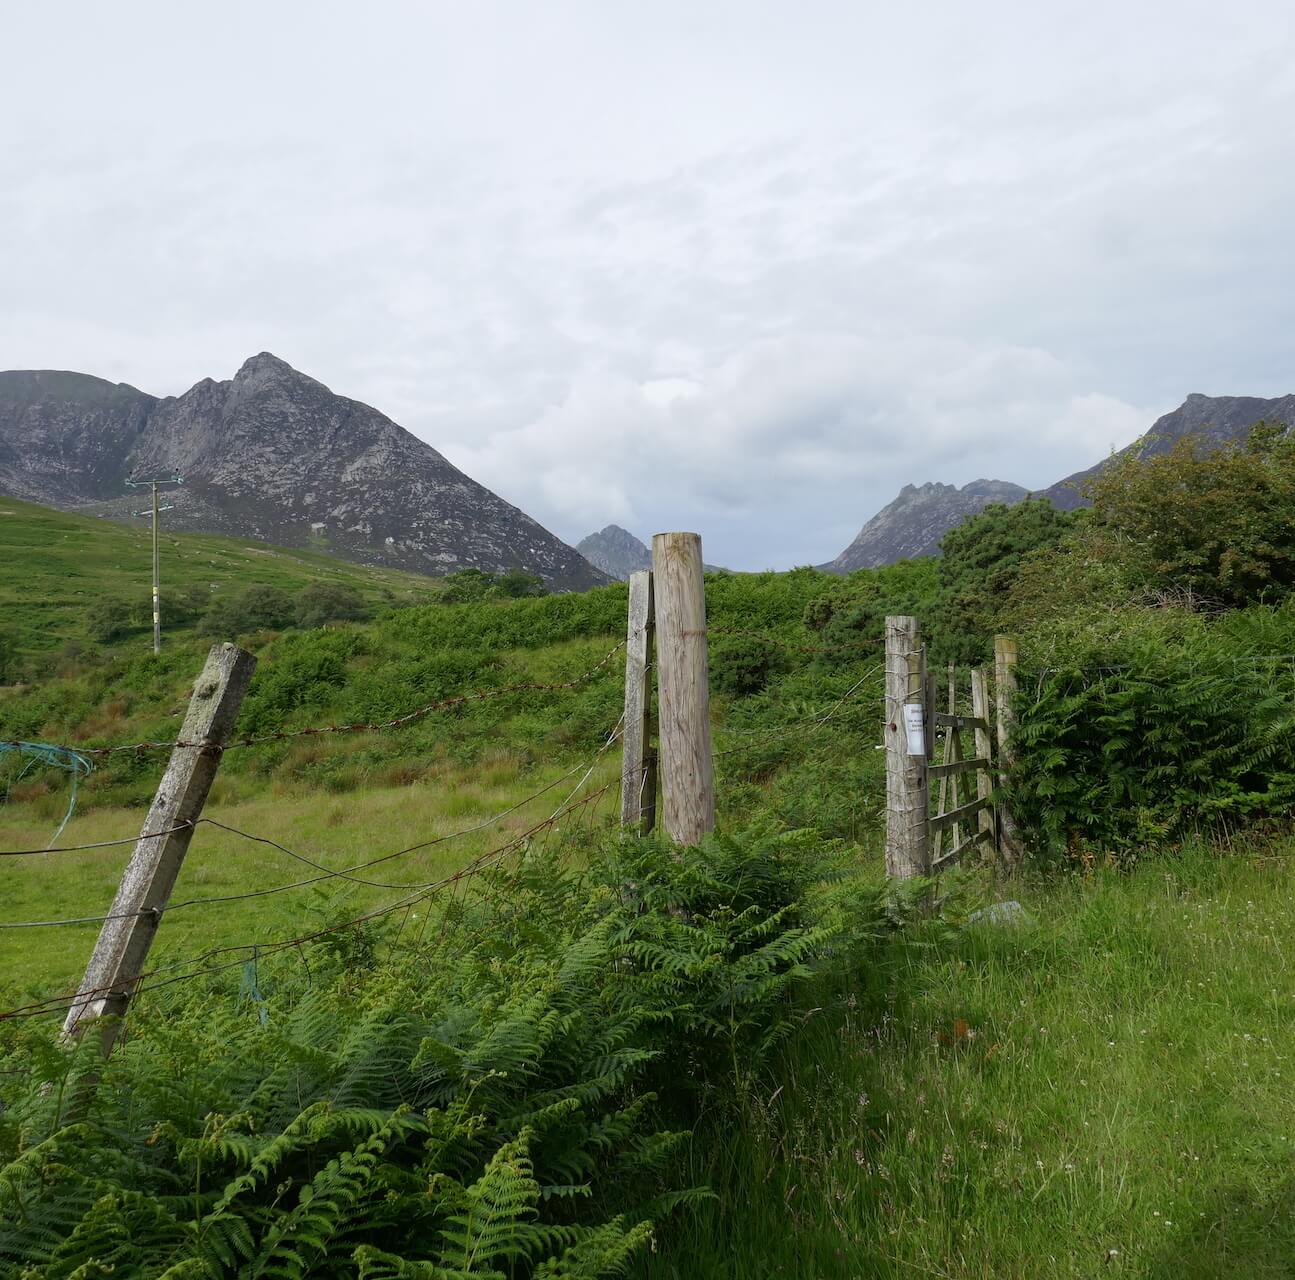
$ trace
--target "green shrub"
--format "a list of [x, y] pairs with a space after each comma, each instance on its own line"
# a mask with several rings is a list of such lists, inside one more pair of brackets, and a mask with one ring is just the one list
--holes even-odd
[[502, 598], [530, 598], [548, 594], [543, 578], [520, 568], [514, 568], [497, 577], [492, 592]]
[[324, 582], [308, 584], [297, 596], [294, 607], [295, 622], [298, 627], [310, 629], [319, 627], [331, 622], [362, 621], [367, 619], [371, 612], [363, 597], [353, 588], [343, 584]]
[[1193, 437], [1183, 438], [1165, 453], [1150, 457], [1128, 456], [1101, 470], [1090, 486], [1094, 514], [1080, 553], [1121, 563], [1135, 584], [1145, 589], [1182, 593], [1230, 607], [1281, 599], [1295, 588], [1295, 438], [1282, 425], [1257, 423], [1245, 443], [1216, 446]]
[[937, 571], [939, 588], [926, 622], [931, 636], [932, 661], [942, 665], [951, 661], [968, 666], [987, 662], [992, 656], [994, 634], [1003, 629], [1004, 610], [1020, 576], [1022, 561], [1060, 545], [1077, 519], [1073, 513], [1058, 512], [1047, 500], [1026, 500], [1012, 506], [992, 504], [943, 535]]
[[296, 613], [292, 599], [284, 590], [271, 586], [259, 584], [249, 587], [235, 596], [213, 599], [200, 625], [201, 634], [218, 638], [228, 639], [251, 632], [286, 628], [294, 624]]
[[86, 615], [86, 629], [92, 639], [103, 644], [113, 643], [126, 637], [142, 625], [132, 607], [124, 601], [114, 600], [102, 600], [91, 606]]
[[472, 603], [489, 598], [495, 582], [493, 575], [473, 567], [446, 576], [443, 580], [442, 601], [448, 604]]
[[708, 645], [710, 684], [714, 692], [742, 697], [749, 696], [765, 689], [775, 674], [787, 668], [787, 650], [756, 636], [718, 634]]
[[21, 669], [21, 658], [15, 638], [9, 632], [0, 632], [0, 684], [10, 683], [18, 679]]
[[1184, 608], [1129, 606], [1117, 610], [1077, 608], [1023, 638], [1015, 765], [1010, 782], [1010, 801], [1036, 853], [1053, 857], [1109, 850], [1128, 852], [1180, 839], [1190, 832], [1288, 812], [1295, 795], [1295, 667], [1290, 659], [1272, 656], [1295, 652], [1295, 607], [1256, 608], [1211, 619]]

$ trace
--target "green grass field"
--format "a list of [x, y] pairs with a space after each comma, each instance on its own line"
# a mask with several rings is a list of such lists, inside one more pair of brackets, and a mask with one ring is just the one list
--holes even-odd
[[775, 1067], [752, 1070], [742, 1087], [742, 1124], [700, 1130], [692, 1149], [693, 1178], [714, 1186], [719, 1198], [663, 1235], [663, 1249], [641, 1269], [652, 1277], [1043, 1277], [1273, 1278], [1295, 1276], [1295, 981], [1295, 845], [1288, 840], [1259, 854], [1197, 850], [1119, 873], [1012, 887], [1031, 915], [1024, 927], [973, 926], [951, 937], [915, 937], [894, 948], [888, 965], [824, 996]]
[[[443, 762], [405, 786], [370, 787], [337, 797], [266, 790], [248, 798], [239, 786], [216, 783], [203, 817], [278, 843], [331, 871], [353, 867], [412, 845], [433, 842], [427, 847], [353, 873], [356, 880], [321, 879], [323, 872], [275, 848], [205, 822], [196, 829], [150, 962], [165, 963], [219, 946], [272, 943], [383, 907], [520, 837], [562, 807], [583, 779], [584, 763], [529, 767], [514, 753], [500, 750], [468, 768]], [[107, 914], [133, 842], [107, 848], [0, 858], [0, 890], [6, 921], [63, 919]], [[86, 925], [0, 930], [0, 989], [12, 1004], [62, 991], [79, 980], [100, 926]], [[582, 808], [574, 805], [619, 777], [619, 755], [604, 754], [548, 840], [563, 840], [605, 824], [620, 802], [616, 787]], [[72, 820], [58, 841], [61, 847], [134, 837], [141, 828], [139, 809], [99, 808]], [[11, 805], [0, 820], [0, 847], [42, 849], [51, 838], [48, 805]], [[443, 892], [408, 911], [414, 922], [438, 911]], [[248, 894], [264, 894], [232, 902], [194, 901]], [[264, 892], [307, 879], [319, 881], [282, 892]], [[482, 823], [510, 808], [497, 822]]]

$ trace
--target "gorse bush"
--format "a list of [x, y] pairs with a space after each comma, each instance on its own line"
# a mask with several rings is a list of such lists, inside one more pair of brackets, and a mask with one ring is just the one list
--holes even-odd
[[1078, 548], [1080, 553], [1121, 564], [1135, 587], [1188, 594], [1233, 608], [1261, 601], [1276, 602], [1295, 589], [1295, 441], [1282, 424], [1257, 423], [1245, 443], [1212, 448], [1192, 436], [1178, 441], [1168, 452], [1145, 459], [1131, 455], [1102, 470], [1090, 485], [1094, 515]]
[[992, 504], [943, 535], [937, 570], [938, 590], [929, 612], [932, 660], [937, 663], [982, 664], [992, 659], [992, 636], [1003, 629], [1004, 610], [1019, 581], [1023, 560], [1060, 545], [1077, 520], [1076, 514], [1059, 512], [1048, 501], [1028, 499], [1014, 505]]
[[722, 1102], [727, 1078], [795, 1025], [797, 993], [826, 971], [854, 966], [890, 927], [879, 890], [840, 876], [840, 852], [807, 834], [754, 833], [742, 839], [710, 838], [680, 861], [654, 840], [615, 844], [580, 873], [539, 858], [494, 876], [487, 892], [451, 909], [444, 943], [371, 945], [303, 966], [295, 955], [255, 965], [243, 981], [214, 979], [144, 997], [130, 1013], [130, 1037], [92, 1082], [92, 1047], [69, 1050], [46, 1028], [9, 1031], [0, 1089], [0, 1275], [33, 1277], [592, 1277], [616, 1274], [649, 1241], [653, 1221], [704, 1189], [683, 1186], [678, 1152], [701, 1112]]
[[200, 633], [212, 637], [227, 638], [261, 630], [276, 630], [292, 626], [296, 616], [292, 598], [284, 591], [276, 587], [265, 585], [254, 585], [235, 595], [215, 598], [201, 622]]

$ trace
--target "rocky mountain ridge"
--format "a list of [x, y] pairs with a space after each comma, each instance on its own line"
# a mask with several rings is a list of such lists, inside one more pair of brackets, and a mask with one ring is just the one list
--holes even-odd
[[980, 479], [961, 487], [937, 482], [904, 486], [894, 500], [864, 524], [851, 544], [831, 562], [820, 567], [831, 572], [848, 573], [858, 569], [876, 567], [904, 559], [937, 553], [943, 534], [994, 501], [1012, 506], [1028, 495], [1028, 490], [1009, 482]]
[[1269, 399], [1236, 396], [1214, 397], [1193, 393], [1176, 409], [1160, 417], [1141, 438], [1108, 458], [1034, 493], [1010, 482], [978, 480], [960, 488], [939, 482], [904, 486], [896, 499], [865, 523], [849, 547], [822, 569], [841, 573], [893, 563], [900, 559], [937, 553], [943, 534], [994, 501], [1011, 505], [1029, 496], [1045, 498], [1061, 509], [1069, 510], [1089, 504], [1083, 494], [1083, 485], [1114, 460], [1130, 455], [1144, 458], [1166, 452], [1186, 435], [1196, 435], [1215, 447], [1244, 440], [1251, 426], [1262, 420], [1295, 425], [1295, 394]]
[[1091, 467], [1076, 473], [1039, 492], [1038, 496], [1047, 498], [1057, 507], [1067, 510], [1089, 505], [1082, 492], [1085, 483], [1116, 459], [1127, 456], [1148, 457], [1167, 452], [1186, 435], [1195, 435], [1214, 447], [1243, 441], [1254, 424], [1263, 420], [1295, 425], [1295, 395], [1268, 399], [1240, 396], [1213, 397], [1193, 392], [1187, 396], [1182, 405], [1157, 419], [1150, 429], [1130, 445]]
[[539, 574], [555, 589], [576, 589], [604, 583], [608, 577], [534, 520], [454, 467], [439, 452], [366, 404], [340, 396], [267, 351], [248, 359], [230, 381], [203, 380], [179, 397], [155, 398], [133, 387], [81, 374], [52, 371], [0, 372], [0, 492], [63, 509], [125, 518], [140, 499], [124, 487], [128, 475], [182, 474], [184, 484], [168, 491], [167, 523], [173, 528], [253, 537], [291, 547], [312, 546], [353, 561], [438, 575], [469, 567], [497, 573], [517, 566]]

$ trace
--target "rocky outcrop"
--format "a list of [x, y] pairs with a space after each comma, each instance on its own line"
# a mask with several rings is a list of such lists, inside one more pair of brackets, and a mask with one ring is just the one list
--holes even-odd
[[432, 448], [368, 405], [340, 396], [268, 352], [252, 358], [228, 381], [204, 380], [179, 397], [157, 399], [128, 386], [71, 372], [0, 372], [0, 491], [48, 505], [121, 517], [140, 501], [122, 488], [128, 474], [180, 473], [185, 483], [168, 494], [170, 527], [257, 538], [287, 546], [315, 547], [349, 560], [439, 575], [468, 567], [497, 572], [521, 566], [559, 590], [581, 588], [607, 581], [607, 576], [517, 508], [466, 476]]
[[938, 552], [940, 541], [946, 531], [995, 502], [1011, 505], [1028, 496], [1027, 490], [1015, 484], [991, 480], [977, 480], [960, 488], [939, 482], [904, 486], [897, 498], [865, 524], [849, 547], [823, 568], [832, 572], [842, 573], [889, 564], [899, 560]]
[[627, 580], [634, 571], [651, 569], [651, 552], [643, 542], [623, 528], [611, 523], [600, 531], [586, 537], [576, 544], [576, 549], [595, 567], [613, 578]]

